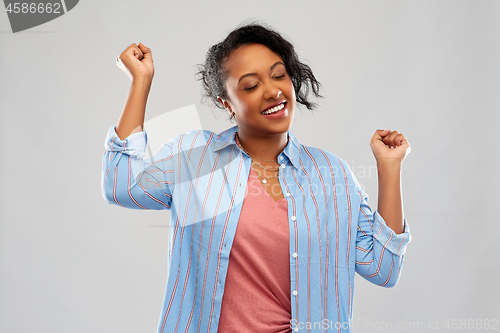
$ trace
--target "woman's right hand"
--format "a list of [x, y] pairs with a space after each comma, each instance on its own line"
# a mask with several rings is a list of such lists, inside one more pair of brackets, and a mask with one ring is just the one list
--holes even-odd
[[151, 82], [153, 78], [154, 74], [154, 68], [151, 50], [140, 42], [137, 46], [135, 43], [129, 46], [117, 57], [116, 62], [118, 67], [127, 74], [128, 77], [133, 81], [137, 79], [145, 79]]

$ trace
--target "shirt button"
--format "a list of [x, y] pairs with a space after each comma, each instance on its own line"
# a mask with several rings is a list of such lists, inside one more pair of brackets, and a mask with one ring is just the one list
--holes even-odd
[[292, 221], [295, 221], [296, 219], [295, 215], [294, 217], [293, 215], [291, 218]]
[[284, 170], [285, 167], [285, 164], [283, 164], [285, 163], [281, 164], [281, 166]]
[[298, 293], [295, 289], [292, 293], [295, 297]]
[[298, 255], [295, 251], [292, 256], [295, 258], [299, 257], [298, 256]]
[[298, 332], [299, 330], [299, 328], [297, 326], [294, 330], [296, 331], [294, 332]]
[[286, 195], [288, 197], [290, 197], [290, 193], [287, 192]]

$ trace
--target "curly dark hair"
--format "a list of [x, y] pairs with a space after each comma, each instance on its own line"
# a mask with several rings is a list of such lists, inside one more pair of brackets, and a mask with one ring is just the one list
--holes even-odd
[[283, 59], [287, 72], [290, 77], [294, 87], [297, 102], [305, 106], [310, 110], [314, 109], [316, 104], [307, 99], [311, 90], [317, 98], [322, 97], [319, 92], [320, 84], [315, 77], [310, 67], [304, 63], [300, 62], [292, 44], [275, 31], [261, 23], [249, 23], [238, 28], [232, 31], [223, 41], [212, 46], [207, 53], [204, 65], [199, 65], [198, 80], [202, 82], [207, 97], [211, 99], [217, 107], [223, 109], [223, 105], [217, 100], [217, 95], [224, 99], [229, 99], [226, 89], [225, 84], [227, 77], [227, 72], [225, 66], [227, 60], [232, 52], [241, 46], [249, 44], [263, 44]]

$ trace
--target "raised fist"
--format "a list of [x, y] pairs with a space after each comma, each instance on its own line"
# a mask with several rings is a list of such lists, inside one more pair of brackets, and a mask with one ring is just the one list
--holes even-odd
[[151, 50], [140, 42], [137, 46], [135, 43], [129, 46], [117, 57], [116, 62], [118, 67], [127, 74], [131, 80], [137, 79], [141, 79], [152, 80], [154, 75], [154, 67], [153, 63]]

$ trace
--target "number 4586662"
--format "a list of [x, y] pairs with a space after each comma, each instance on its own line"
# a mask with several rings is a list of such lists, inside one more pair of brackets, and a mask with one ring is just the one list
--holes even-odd
[[463, 319], [448, 319], [444, 324], [444, 328], [449, 329], [466, 329], [473, 330], [471, 329], [479, 330], [483, 329], [490, 330], [499, 330], [499, 319], [476, 319], [478, 320], [470, 319], [469, 320]]
[[29, 13], [33, 14], [38, 13], [49, 13], [60, 14], [61, 4], [59, 3], [19, 3], [9, 3], [5, 10], [10, 14], [13, 13], [17, 14], [20, 13], [26, 14]]

